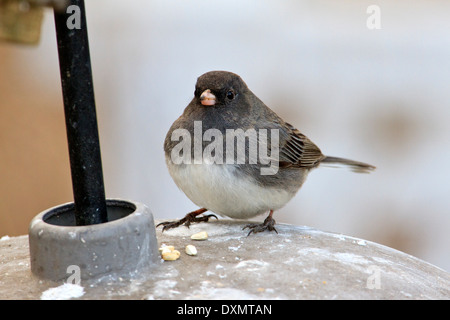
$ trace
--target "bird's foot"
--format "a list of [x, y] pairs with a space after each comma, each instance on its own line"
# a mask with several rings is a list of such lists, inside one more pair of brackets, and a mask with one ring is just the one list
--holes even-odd
[[213, 217], [217, 219], [219, 219], [214, 214], [206, 215], [205, 215], [201, 217], [197, 217], [197, 215], [201, 214], [207, 211], [207, 209], [203, 208], [189, 213], [183, 218], [177, 221], [168, 221], [159, 223], [156, 227], [156, 228], [161, 225], [163, 226], [162, 231], [163, 232], [170, 229], [175, 228], [181, 225], [184, 225], [189, 228], [190, 224], [193, 223], [204, 222], [208, 222], [209, 218]]
[[243, 229], [249, 228], [250, 230], [247, 236], [248, 236], [252, 233], [256, 233], [266, 231], [266, 230], [271, 231], [275, 231], [278, 235], [278, 233], [274, 226], [276, 223], [275, 219], [272, 218], [273, 211], [271, 209], [269, 216], [265, 219], [263, 223], [259, 224], [247, 224]]

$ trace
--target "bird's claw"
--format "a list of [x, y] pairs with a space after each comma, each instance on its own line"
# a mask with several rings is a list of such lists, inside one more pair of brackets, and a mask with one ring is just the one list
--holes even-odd
[[247, 224], [247, 225], [243, 227], [243, 230], [247, 228], [251, 229], [247, 235], [248, 236], [252, 233], [256, 233], [266, 231], [266, 230], [271, 231], [275, 231], [278, 235], [278, 231], [277, 231], [274, 226], [276, 222], [275, 221], [271, 216], [270, 216], [266, 218], [263, 223], [259, 224]]
[[218, 219], [216, 215], [213, 214], [205, 215], [201, 217], [197, 217], [193, 215], [189, 214], [188, 213], [185, 217], [177, 221], [168, 221], [159, 223], [156, 227], [163, 225], [162, 232], [163, 232], [170, 229], [175, 228], [181, 225], [184, 225], [189, 228], [190, 224], [193, 223], [204, 222], [208, 222], [211, 217]]

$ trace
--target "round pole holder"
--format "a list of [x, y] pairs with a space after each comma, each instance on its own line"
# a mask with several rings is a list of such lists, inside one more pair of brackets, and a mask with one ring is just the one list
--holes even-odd
[[107, 210], [108, 222], [84, 226], [76, 226], [74, 204], [70, 203], [58, 206], [42, 212], [32, 219], [29, 229], [29, 239], [31, 266], [32, 273], [40, 278], [58, 281], [64, 280], [78, 272], [79, 278], [84, 280], [107, 275], [127, 276], [135, 274], [147, 267], [157, 264], [160, 260], [153, 217], [148, 207], [142, 204], [123, 200], [107, 200]]

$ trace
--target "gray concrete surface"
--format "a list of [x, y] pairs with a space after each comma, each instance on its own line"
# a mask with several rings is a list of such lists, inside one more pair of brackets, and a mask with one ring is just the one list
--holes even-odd
[[[27, 236], [4, 238], [0, 241], [0, 299], [66, 299], [70, 298], [85, 299], [450, 299], [450, 275], [445, 271], [410, 255], [372, 242], [344, 235], [326, 232], [307, 227], [277, 224], [278, 233], [262, 233], [249, 236], [241, 229], [246, 222], [240, 221], [220, 220], [192, 225], [190, 229], [183, 227], [162, 233], [158, 227], [157, 234], [159, 245], [172, 245], [182, 253], [177, 261], [163, 261], [157, 266], [144, 272], [116, 277], [107, 276], [93, 280], [82, 280], [78, 285], [40, 280], [31, 275]], [[190, 240], [190, 235], [200, 231], [207, 231], [209, 238], [203, 241]], [[197, 256], [189, 256], [183, 251], [187, 244], [194, 244], [198, 251]]]

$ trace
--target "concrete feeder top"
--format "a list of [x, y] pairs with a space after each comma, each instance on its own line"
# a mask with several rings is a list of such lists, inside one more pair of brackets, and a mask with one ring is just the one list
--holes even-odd
[[[77, 285], [51, 282], [37, 279], [30, 272], [27, 236], [4, 238], [0, 243], [0, 299], [27, 299], [68, 298], [91, 299], [450, 299], [450, 275], [445, 271], [410, 255], [376, 243], [344, 235], [326, 232], [307, 227], [277, 224], [278, 234], [266, 232], [246, 236], [248, 231], [241, 229], [248, 222], [223, 220], [194, 224], [189, 229], [183, 226], [161, 233], [159, 227], [157, 231], [158, 246], [172, 246], [181, 253], [176, 261], [162, 261], [159, 265], [139, 274], [120, 277], [105, 276], [96, 280], [82, 281]], [[191, 235], [205, 230], [209, 239], [201, 241], [191, 239]], [[194, 245], [198, 253], [192, 256], [185, 253], [186, 245]]]

